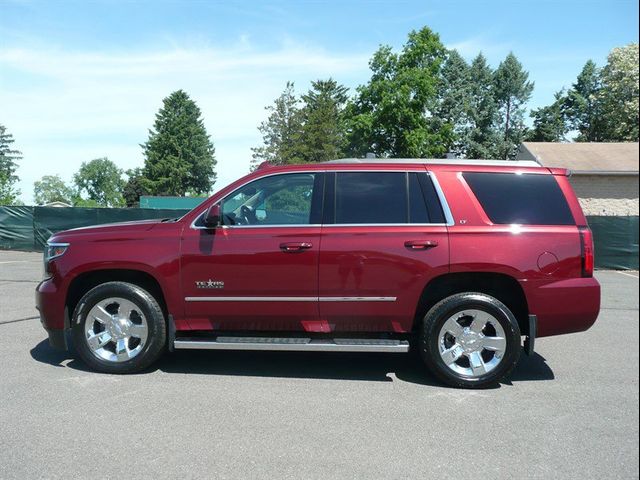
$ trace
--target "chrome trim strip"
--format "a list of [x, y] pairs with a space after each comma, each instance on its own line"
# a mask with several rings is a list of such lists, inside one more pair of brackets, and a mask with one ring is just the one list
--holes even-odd
[[368, 343], [356, 343], [360, 340], [351, 340], [355, 342], [351, 344], [344, 341], [337, 343], [330, 341], [311, 341], [307, 343], [280, 343], [276, 342], [272, 343], [264, 342], [224, 342], [210, 341], [199, 339], [176, 339], [174, 343], [174, 349], [199, 349], [222, 350], [254, 350], [299, 351], [368, 352], [374, 352], [405, 353], [409, 351], [409, 342], [405, 340], [394, 342], [375, 344], [374, 342]]
[[[284, 224], [262, 225], [226, 225], [218, 227], [224, 229], [238, 229], [247, 228], [251, 229], [262, 228], [311, 228], [346, 227], [435, 227], [450, 226], [453, 224], [447, 223], [364, 223], [360, 224]], [[193, 229], [198, 230], [205, 230], [208, 228], [194, 226]]]
[[66, 247], [70, 246], [70, 243], [54, 243], [46, 241], [48, 246], [61, 247]]
[[323, 302], [395, 302], [397, 299], [397, 297], [318, 297], [318, 301]]
[[435, 227], [450, 226], [446, 223], [376, 223], [348, 224], [323, 224], [322, 227], [323, 229], [331, 227], [414, 227]]
[[301, 297], [258, 296], [254, 297], [246, 296], [217, 296], [213, 297], [209, 296], [192, 296], [184, 298], [186, 302], [395, 302], [398, 297], [366, 297], [362, 296], [358, 297]]
[[223, 297], [223, 296], [218, 297], [202, 296], [194, 296], [190, 297], [185, 297], [185, 302], [270, 302], [274, 301], [287, 302], [318, 302], [318, 297], [276, 297], [258, 296], [254, 297], [246, 296]]
[[447, 201], [444, 193], [436, 176], [433, 172], [427, 171], [428, 174], [432, 181], [442, 207], [446, 222], [446, 226], [455, 226], [455, 221]]
[[322, 226], [322, 224], [274, 224], [270, 225], [224, 225], [220, 228], [227, 229], [250, 228], [250, 229], [261, 228], [300, 228], [307, 227], [311, 228], [314, 227], [318, 228]]

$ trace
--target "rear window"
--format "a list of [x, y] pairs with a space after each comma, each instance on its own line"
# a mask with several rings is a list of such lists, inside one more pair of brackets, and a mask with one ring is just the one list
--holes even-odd
[[574, 225], [575, 222], [565, 198], [554, 176], [537, 174], [471, 173], [464, 173], [463, 176], [482, 206], [487, 215], [494, 224], [548, 225]]

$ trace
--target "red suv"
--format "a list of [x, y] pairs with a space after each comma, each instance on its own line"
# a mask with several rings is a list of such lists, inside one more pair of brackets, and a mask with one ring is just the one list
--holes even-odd
[[180, 219], [134, 222], [70, 230], [52, 236], [45, 254], [45, 279], [37, 288], [37, 305], [52, 346], [67, 348], [66, 334], [69, 330], [78, 353], [89, 366], [102, 372], [125, 373], [144, 369], [168, 349], [211, 349], [370, 352], [407, 352], [412, 346], [419, 350], [428, 369], [443, 382], [460, 387], [484, 387], [501, 381], [514, 369], [522, 348], [531, 355], [535, 338], [587, 330], [596, 320], [600, 302], [600, 286], [593, 276], [593, 244], [590, 230], [564, 170], [543, 168], [534, 162], [391, 160], [353, 160], [281, 167], [265, 166], [228, 186]]

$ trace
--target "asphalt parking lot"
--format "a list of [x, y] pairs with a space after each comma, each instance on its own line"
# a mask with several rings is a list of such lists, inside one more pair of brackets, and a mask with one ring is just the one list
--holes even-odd
[[414, 357], [408, 355], [253, 352], [179, 352], [165, 356], [153, 371], [128, 377], [91, 373], [71, 354], [51, 350], [36, 315], [33, 292], [41, 273], [41, 254], [0, 251], [0, 479], [79, 477], [297, 479], [326, 478], [638, 478], [638, 375], [639, 329], [637, 272], [597, 272], [603, 287], [603, 309], [597, 323], [589, 332], [538, 340], [536, 356], [522, 358], [510, 382], [490, 391], [465, 391], [445, 388], [425, 373]]

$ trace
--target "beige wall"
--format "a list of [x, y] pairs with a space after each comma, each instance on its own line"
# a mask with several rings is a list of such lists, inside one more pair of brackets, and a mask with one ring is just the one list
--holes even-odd
[[570, 180], [586, 215], [617, 216], [639, 216], [639, 191], [638, 176], [592, 175], [573, 175]]

